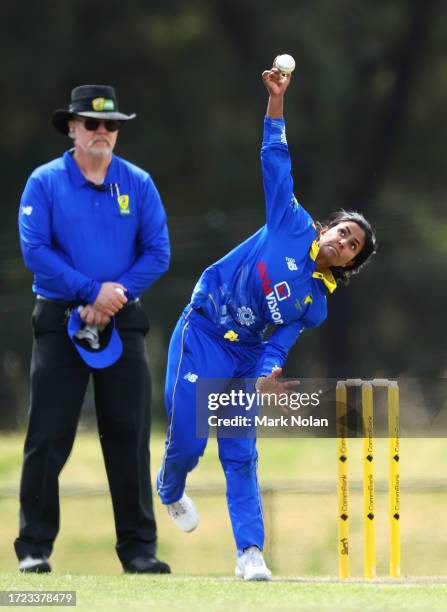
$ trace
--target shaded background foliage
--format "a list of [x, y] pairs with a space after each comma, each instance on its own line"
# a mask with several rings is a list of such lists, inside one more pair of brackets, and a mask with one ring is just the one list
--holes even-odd
[[372, 265], [330, 299], [328, 321], [319, 329], [304, 334], [289, 358], [286, 374], [296, 376], [446, 376], [444, 319], [447, 303], [444, 281], [447, 256], [446, 172], [445, 167], [447, 68], [447, 5], [437, 0], [316, 0], [309, 2], [292, 0], [156, 2], [138, 0], [98, 2], [45, 0], [5, 5], [0, 31], [3, 131], [0, 148], [3, 199], [0, 249], [1, 325], [0, 338], [0, 427], [11, 428], [22, 424], [26, 414], [28, 391], [27, 377], [31, 342], [29, 318], [33, 302], [30, 273], [23, 268], [17, 236], [17, 205], [27, 176], [35, 167], [61, 154], [70, 144], [50, 127], [51, 111], [67, 106], [70, 88], [82, 83], [109, 83], [116, 86], [121, 108], [139, 116], [121, 130], [117, 153], [148, 170], [158, 185], [168, 213], [173, 253], [171, 270], [144, 298], [153, 325], [149, 342], [155, 385], [155, 412], [163, 414], [161, 397], [167, 346], [171, 332], [201, 270], [263, 224], [263, 199], [259, 152], [266, 98], [260, 75], [277, 53], [288, 52], [296, 57], [297, 69], [286, 99], [286, 120], [297, 197], [315, 218], [323, 219], [336, 207], [356, 208], [370, 218], [377, 230], [380, 249]]

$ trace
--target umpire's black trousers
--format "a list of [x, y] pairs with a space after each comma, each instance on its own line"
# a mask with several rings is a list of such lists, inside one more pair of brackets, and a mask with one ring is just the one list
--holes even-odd
[[116, 325], [123, 343], [123, 354], [115, 364], [102, 370], [92, 370], [83, 362], [68, 336], [66, 329], [67, 315], [70, 303], [38, 299], [32, 317], [34, 336], [31, 365], [31, 404], [20, 490], [20, 533], [15, 542], [15, 549], [19, 560], [27, 556], [49, 557], [59, 529], [59, 502], [58, 477], [71, 451], [90, 374], [93, 376], [97, 423], [113, 505], [117, 539], [116, 550], [123, 564], [140, 555], [155, 556], [156, 528], [153, 511], [149, 453], [151, 384], [144, 339], [149, 327], [146, 315], [138, 302], [126, 305], [116, 316]]

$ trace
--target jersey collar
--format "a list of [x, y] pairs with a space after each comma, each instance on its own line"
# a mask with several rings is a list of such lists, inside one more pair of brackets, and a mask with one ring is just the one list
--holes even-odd
[[321, 272], [317, 271], [313, 271], [312, 277], [321, 280], [324, 284], [330, 293], [333, 293], [337, 287], [337, 283], [330, 269], [328, 269]]
[[[87, 184], [92, 184], [85, 177], [73, 157], [74, 149], [65, 152], [63, 156], [66, 168], [72, 181], [76, 187], [81, 187]], [[112, 153], [112, 159], [107, 171], [103, 185], [107, 186], [111, 184], [119, 183], [118, 178], [118, 162], [116, 156]]]
[[[333, 293], [337, 287], [337, 283], [330, 269], [327, 269], [322, 272], [316, 271], [313, 272], [312, 276], [317, 279], [322, 280], [325, 286], [330, 293]], [[320, 250], [317, 240], [314, 240], [309, 251], [309, 255], [315, 266], [316, 259]]]

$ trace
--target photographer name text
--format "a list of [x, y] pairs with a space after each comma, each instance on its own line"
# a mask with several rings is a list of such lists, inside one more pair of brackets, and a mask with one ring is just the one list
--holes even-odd
[[211, 427], [250, 427], [254, 426], [267, 427], [329, 427], [329, 422], [327, 418], [316, 418], [311, 415], [307, 417], [295, 416], [288, 416], [282, 415], [277, 417], [259, 416], [250, 417], [237, 415], [233, 417], [219, 417], [215, 415], [208, 416], [208, 425]]

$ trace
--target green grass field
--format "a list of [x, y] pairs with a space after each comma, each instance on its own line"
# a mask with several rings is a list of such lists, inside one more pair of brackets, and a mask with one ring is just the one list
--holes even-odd
[[285, 578], [276, 578], [272, 583], [250, 583], [236, 582], [232, 579], [190, 576], [162, 577], [85, 575], [33, 576], [19, 577], [15, 574], [0, 574], [0, 589], [12, 591], [34, 590], [70, 590], [76, 592], [77, 608], [84, 610], [183, 610], [189, 608], [198, 611], [214, 609], [219, 610], [343, 610], [347, 611], [370, 610], [380, 611], [397, 610], [445, 610], [447, 605], [447, 584], [437, 579], [422, 581], [408, 581], [391, 584], [387, 582], [365, 583], [350, 582], [342, 584], [335, 581]]
[[[112, 511], [98, 440], [94, 433], [79, 432], [71, 458], [61, 476], [61, 530], [52, 556], [53, 572], [52, 576], [22, 576], [18, 574], [12, 545], [18, 526], [17, 490], [21, 464], [22, 436], [2, 436], [0, 442], [0, 586], [4, 590], [69, 588], [78, 592], [78, 605], [84, 609], [115, 608], [143, 609], [193, 606], [197, 609], [212, 607], [316, 609], [333, 608], [379, 610], [392, 609], [447, 609], [447, 581], [429, 576], [447, 576], [447, 539], [445, 470], [447, 450], [443, 439], [402, 440], [401, 450], [402, 508], [402, 581], [369, 583], [353, 580], [344, 584], [336, 582], [337, 565], [336, 542], [337, 517], [335, 440], [263, 439], [259, 441], [261, 484], [265, 490], [266, 556], [276, 578], [272, 584], [243, 584], [234, 580], [234, 546], [225, 504], [224, 479], [218, 460], [215, 441], [211, 440], [204, 458], [189, 479], [189, 490], [196, 501], [201, 517], [200, 529], [189, 535], [174, 529], [157, 499], [155, 504], [159, 533], [159, 556], [170, 563], [175, 574], [171, 577], [123, 576], [114, 549], [114, 529]], [[377, 554], [379, 575], [386, 576], [388, 559], [387, 481], [386, 440], [378, 440], [376, 453], [377, 515]], [[362, 576], [362, 545], [360, 440], [351, 442], [352, 515], [352, 575]], [[161, 435], [154, 435], [152, 443], [153, 477], [162, 456], [163, 440]]]

